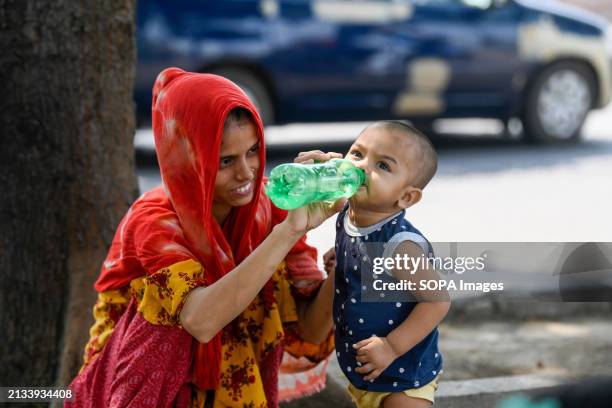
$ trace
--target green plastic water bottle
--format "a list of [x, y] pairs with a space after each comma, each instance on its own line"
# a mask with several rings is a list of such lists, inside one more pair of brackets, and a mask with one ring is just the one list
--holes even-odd
[[266, 193], [273, 203], [279, 208], [288, 210], [302, 207], [310, 203], [321, 201], [327, 201], [332, 202], [343, 197], [347, 198], [355, 194], [360, 186], [365, 182], [365, 172], [353, 165], [350, 161], [343, 159], [333, 159], [327, 162], [316, 164], [300, 164], [294, 163], [282, 164], [272, 169], [265, 189]]

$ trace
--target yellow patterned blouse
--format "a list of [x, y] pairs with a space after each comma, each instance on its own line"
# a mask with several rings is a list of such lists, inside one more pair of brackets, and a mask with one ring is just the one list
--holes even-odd
[[[274, 303], [269, 307], [264, 307], [263, 294], [259, 294], [246, 309], [232, 322], [230, 330], [224, 330], [223, 336], [220, 387], [214, 392], [214, 401], [206, 401], [206, 394], [194, 388], [192, 406], [197, 407], [211, 406], [215, 408], [232, 406], [267, 407], [267, 403], [259, 366], [264, 356], [282, 342], [285, 350], [295, 357], [305, 357], [314, 362], [323, 361], [334, 349], [332, 333], [321, 345], [310, 344], [300, 339], [297, 330], [297, 314], [296, 305], [292, 291], [299, 291], [300, 283], [290, 280], [284, 261], [277, 269], [272, 278], [274, 285]], [[100, 293], [93, 309], [95, 322], [90, 331], [90, 339], [85, 349], [84, 366], [94, 359], [103, 348], [122, 314], [126, 309], [132, 296], [137, 299], [139, 311], [147, 321], [155, 325], [180, 326], [179, 315], [187, 296], [194, 288], [202, 285], [204, 269], [197, 261], [187, 260], [162, 269], [152, 275], [132, 280], [129, 287]]]

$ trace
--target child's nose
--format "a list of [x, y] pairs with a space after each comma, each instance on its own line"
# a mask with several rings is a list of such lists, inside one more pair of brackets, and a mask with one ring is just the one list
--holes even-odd
[[361, 161], [354, 163], [356, 167], [362, 170], [368, 175], [371, 173], [371, 170], [370, 170], [366, 159], [362, 160], [359, 160]]

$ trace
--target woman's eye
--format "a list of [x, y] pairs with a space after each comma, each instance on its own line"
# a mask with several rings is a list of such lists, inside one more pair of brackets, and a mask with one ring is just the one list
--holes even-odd
[[358, 158], [362, 157], [360, 152], [356, 151], [353, 151], [352, 153], [351, 151], [351, 155]]
[[390, 168], [389, 167], [386, 163], [382, 162], [379, 162], [378, 165], [379, 168], [385, 171], [390, 172]]
[[259, 148], [259, 144], [257, 145], [252, 147], [249, 151], [249, 153], [253, 153], [258, 152]]
[[222, 158], [220, 161], [220, 167], [225, 167], [229, 166], [232, 162], [232, 159], [230, 158]]

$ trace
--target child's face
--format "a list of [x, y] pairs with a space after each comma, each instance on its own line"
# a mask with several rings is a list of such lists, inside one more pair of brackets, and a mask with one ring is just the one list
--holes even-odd
[[[366, 174], [366, 182], [350, 200], [351, 206], [355, 209], [366, 210], [377, 213], [391, 213], [410, 206], [420, 199], [420, 189], [411, 185], [414, 175], [411, 152], [415, 149], [414, 143], [409, 137], [377, 126], [371, 126], [362, 133], [350, 148], [346, 158], [359, 168], [363, 169]], [[418, 191], [418, 198], [412, 197], [415, 190]]]

